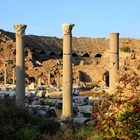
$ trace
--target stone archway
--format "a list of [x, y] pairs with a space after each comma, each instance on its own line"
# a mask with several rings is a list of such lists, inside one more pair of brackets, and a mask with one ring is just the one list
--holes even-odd
[[72, 53], [72, 57], [78, 57], [78, 54], [76, 53]]
[[105, 84], [105, 86], [109, 87], [109, 71], [105, 71], [103, 75], [103, 80]]
[[85, 53], [81, 56], [84, 57], [85, 57], [89, 58], [90, 56], [90, 54], [89, 53]]
[[102, 56], [102, 54], [98, 53], [95, 55], [95, 58], [101, 58]]

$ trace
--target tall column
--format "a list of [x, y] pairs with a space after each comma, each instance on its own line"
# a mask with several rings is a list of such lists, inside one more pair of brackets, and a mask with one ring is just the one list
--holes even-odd
[[25, 31], [27, 26], [26, 25], [18, 24], [19, 25], [14, 25], [14, 29], [16, 30], [16, 102], [18, 107], [24, 108], [25, 104], [25, 67], [24, 52], [24, 39]]
[[15, 85], [15, 68], [13, 68], [13, 85]]
[[57, 88], [60, 89], [60, 73], [58, 71], [57, 76]]
[[78, 71], [78, 80], [77, 85], [78, 83], [78, 88], [80, 88], [81, 75], [81, 71]]
[[6, 63], [4, 63], [4, 85], [8, 84], [7, 83], [7, 74], [6, 67]]
[[63, 24], [62, 26], [64, 35], [63, 40], [63, 105], [62, 114], [62, 118], [67, 118], [72, 117], [72, 54], [71, 56], [72, 50], [72, 29], [74, 25], [75, 24]]
[[110, 33], [110, 64], [109, 77], [109, 81], [110, 93], [111, 93], [115, 92], [116, 88], [117, 79], [116, 75], [117, 77], [117, 73], [119, 69], [119, 33]]
[[41, 77], [38, 77], [38, 79], [37, 83], [38, 87], [41, 86]]
[[51, 84], [51, 73], [49, 69], [48, 74], [48, 88]]

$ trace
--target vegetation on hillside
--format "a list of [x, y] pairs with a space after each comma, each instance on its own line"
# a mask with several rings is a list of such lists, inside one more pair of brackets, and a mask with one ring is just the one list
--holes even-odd
[[63, 124], [63, 128], [60, 124], [60, 122], [51, 119], [47, 119], [42, 117], [31, 116], [26, 110], [22, 110], [16, 107], [15, 102], [10, 100], [0, 100], [0, 140], [44, 140], [71, 140], [84, 140], [88, 138], [89, 137], [96, 137], [96, 139], [102, 139], [102, 135], [95, 134], [94, 127], [90, 125], [84, 126], [86, 125], [78, 125], [71, 122], [66, 123], [68, 124]]

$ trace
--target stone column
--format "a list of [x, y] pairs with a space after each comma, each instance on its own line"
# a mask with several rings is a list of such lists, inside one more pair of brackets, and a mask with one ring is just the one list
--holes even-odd
[[8, 84], [7, 83], [7, 73], [6, 68], [6, 64], [4, 62], [4, 85]]
[[57, 88], [60, 89], [60, 76], [61, 76], [59, 72], [57, 74]]
[[111, 93], [115, 92], [116, 88], [117, 79], [116, 75], [117, 77], [117, 73], [119, 70], [119, 33], [110, 33], [110, 64], [109, 77], [109, 81], [110, 93]]
[[78, 71], [78, 80], [77, 85], [78, 83], [78, 89], [80, 87], [81, 75], [81, 71]]
[[37, 83], [38, 87], [41, 86], [41, 77], [38, 77], [38, 79]]
[[49, 69], [48, 74], [48, 88], [50, 86], [51, 82], [51, 73]]
[[15, 68], [13, 68], [13, 85], [15, 85]]
[[62, 118], [66, 119], [67, 118], [72, 117], [72, 54], [71, 56], [72, 52], [72, 34], [71, 32], [74, 25], [75, 24], [63, 24], [62, 26], [64, 35], [63, 40], [63, 105], [62, 114]]
[[26, 25], [18, 24], [19, 25], [14, 25], [14, 29], [16, 30], [16, 102], [18, 107], [24, 108], [25, 104], [25, 67], [24, 52], [24, 38], [25, 30], [27, 26]]

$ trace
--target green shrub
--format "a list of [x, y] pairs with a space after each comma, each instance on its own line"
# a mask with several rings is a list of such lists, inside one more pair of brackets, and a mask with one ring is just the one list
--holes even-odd
[[17, 131], [16, 136], [17, 139], [20, 140], [40, 140], [41, 138], [41, 136], [40, 132], [34, 129], [30, 128], [21, 128], [21, 129]]
[[60, 140], [87, 140], [85, 139], [102, 140], [103, 138], [103, 136], [99, 134], [96, 134], [96, 133], [92, 126], [79, 125], [75, 124], [69, 124], [71, 125], [66, 125], [59, 131], [54, 135], [45, 134], [44, 137], [45, 140], [57, 140], [55, 139]]
[[133, 109], [132, 111], [128, 111], [122, 115], [121, 120], [121, 121], [124, 126], [128, 136], [132, 139], [134, 140], [138, 140], [140, 137], [140, 101], [138, 100], [134, 100], [131, 104], [132, 107], [133, 105]]
[[[29, 114], [28, 113], [26, 110], [23, 110], [17, 107], [14, 101], [9, 100], [3, 101], [5, 100], [0, 100], [0, 140], [10, 139], [11, 140], [16, 140], [14, 139], [23, 140], [37, 140], [41, 139], [50, 140], [48, 139], [55, 140], [84, 140], [91, 137], [96, 136], [95, 135], [93, 128], [90, 126], [80, 125], [74, 124], [72, 120], [67, 122], [67, 124], [62, 128], [60, 125], [60, 123], [52, 119], [48, 119], [41, 117], [33, 116]], [[99, 136], [97, 135], [96, 135], [97, 138]]]
[[122, 46], [121, 51], [126, 52], [130, 52], [130, 48], [128, 47], [123, 47]]
[[48, 133], [51, 135], [56, 134], [60, 129], [60, 123], [54, 120], [50, 119], [42, 119], [41, 121], [40, 119], [39, 125], [41, 132]]
[[77, 130], [76, 128], [75, 136], [80, 139], [80, 138], [84, 137], [85, 138], [89, 136], [91, 136], [91, 135], [93, 131], [93, 127], [91, 126], [83, 126], [79, 127]]
[[98, 120], [98, 122], [96, 128], [97, 132], [99, 132], [103, 133], [104, 137], [104, 139], [127, 139], [132, 139], [137, 140], [140, 136], [140, 120], [139, 122], [140, 114], [140, 100], [136, 97], [138, 96], [126, 96], [126, 95], [122, 93], [118, 93], [114, 95], [108, 97], [106, 101], [103, 101], [99, 102], [98, 106], [95, 107], [93, 113], [93, 118]]
[[56, 104], [51, 102], [46, 101], [44, 104], [44, 105], [48, 105], [48, 106], [52, 107], [56, 106]]

